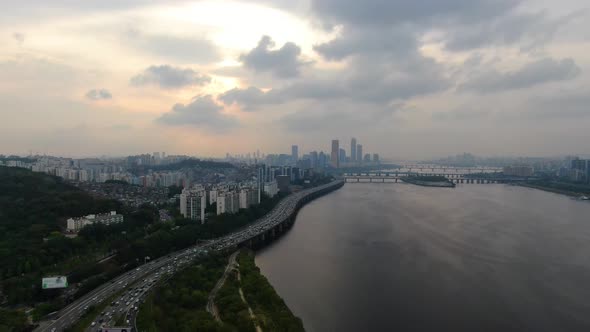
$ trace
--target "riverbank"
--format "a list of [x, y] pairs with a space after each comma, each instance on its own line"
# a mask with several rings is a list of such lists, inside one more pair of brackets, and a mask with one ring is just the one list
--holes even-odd
[[[209, 256], [180, 272], [162, 284], [146, 299], [145, 303], [141, 305], [137, 321], [138, 331], [168, 331], [185, 330], [195, 331], [204, 330], [217, 332], [234, 331], [256, 332], [261, 331], [304, 331], [302, 321], [293, 314], [265, 277], [260, 273], [260, 269], [255, 265], [253, 252], [243, 251], [237, 257], [237, 265], [232, 259], [228, 260], [227, 256]], [[207, 311], [208, 299], [213, 296], [216, 316]]]
[[573, 197], [579, 197], [583, 195], [587, 195], [586, 196], [590, 195], [590, 192], [581, 192], [583, 193], [566, 190], [554, 188], [551, 187], [534, 184], [528, 183], [517, 183], [518, 186], [541, 190], [554, 193], [565, 195]]

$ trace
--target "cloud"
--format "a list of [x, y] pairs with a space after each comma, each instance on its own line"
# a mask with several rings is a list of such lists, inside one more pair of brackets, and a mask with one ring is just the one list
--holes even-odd
[[336, 101], [331, 101], [324, 103], [312, 103], [306, 107], [292, 113], [287, 114], [280, 119], [280, 124], [286, 129], [292, 132], [307, 133], [331, 132], [335, 133], [352, 132], [368, 128], [375, 130], [392, 124], [393, 115], [404, 107], [401, 103], [385, 107], [378, 106], [371, 104], [360, 104], [352, 105], [348, 103]]
[[156, 121], [161, 124], [173, 126], [189, 126], [201, 128], [216, 132], [224, 132], [238, 125], [238, 121], [234, 118], [223, 113], [223, 107], [215, 103], [213, 98], [209, 95], [195, 97], [189, 104], [178, 104], [174, 105], [171, 111], [160, 116]]
[[203, 75], [189, 68], [180, 68], [167, 65], [161, 65], [159, 66], [151, 66], [147, 68], [141, 73], [131, 78], [130, 83], [134, 86], [140, 86], [154, 84], [162, 88], [167, 89], [181, 88], [188, 86], [202, 86], [211, 82], [211, 78], [209, 76]]
[[253, 111], [257, 107], [263, 105], [279, 103], [282, 102], [274, 92], [267, 93], [258, 88], [252, 86], [245, 89], [235, 88], [227, 91], [218, 96], [218, 99], [227, 105], [238, 104], [242, 106], [242, 110], [249, 111]]
[[521, 0], [417, 0], [413, 1], [401, 0], [367, 0], [363, 1], [351, 0], [312, 0], [312, 9], [323, 22], [331, 24], [348, 24], [374, 26], [397, 24], [410, 22], [415, 23], [451, 21], [471, 22], [500, 15], [514, 8], [520, 4]]
[[13, 37], [19, 45], [22, 45], [24, 43], [25, 39], [25, 35], [22, 33], [18, 32], [14, 32], [13, 35]]
[[269, 49], [276, 45], [269, 36], [263, 36], [256, 47], [247, 53], [240, 56], [239, 59], [244, 65], [244, 66], [257, 72], [268, 72], [280, 78], [287, 78], [299, 76], [299, 71], [301, 66], [306, 64], [299, 59], [301, 52], [300, 47], [291, 42], [285, 43], [280, 49], [274, 50]]
[[561, 93], [554, 95], [550, 95], [540, 96], [530, 100], [527, 114], [534, 118], [545, 118], [553, 120], [558, 119], [579, 119], [590, 116], [590, 108], [587, 106], [590, 105], [590, 96], [585, 92], [576, 91], [578, 92], [571, 92]]
[[485, 20], [478, 23], [466, 25], [465, 24], [449, 27], [445, 35], [445, 47], [451, 51], [461, 51], [497, 45], [510, 45], [519, 44], [522, 51], [528, 51], [533, 50], [543, 45], [552, 40], [559, 28], [581, 16], [584, 12], [577, 12], [556, 18], [549, 18], [545, 12], [536, 12], [534, 13], [513, 13], [490, 20]]
[[340, 37], [327, 42], [320, 44], [314, 46], [314, 50], [328, 60], [341, 60], [351, 55], [364, 54], [382, 54], [384, 53], [398, 55], [412, 53], [417, 47], [417, 37], [413, 31], [407, 28], [401, 27], [398, 29], [385, 29], [377, 33], [373, 30], [359, 27], [349, 27], [343, 29]]
[[256, 87], [249, 87], [245, 89], [234, 88], [220, 95], [218, 99], [229, 105], [235, 103], [241, 105], [243, 110], [251, 111], [265, 105], [286, 103], [298, 100], [309, 100], [319, 102], [340, 100], [355, 103], [366, 103], [384, 106], [397, 101], [401, 101], [418, 96], [431, 94], [448, 89], [451, 85], [437, 64], [432, 60], [423, 58], [409, 59], [400, 64], [380, 62], [362, 58], [353, 62], [352, 69], [347, 69], [328, 74], [321, 78], [303, 78], [285, 86], [264, 91]]
[[570, 80], [576, 77], [580, 74], [581, 70], [576, 64], [573, 59], [569, 58], [558, 61], [550, 58], [545, 58], [528, 64], [517, 70], [503, 73], [495, 70], [488, 71], [471, 79], [459, 87], [459, 90], [468, 91], [473, 91], [481, 93], [485, 93], [527, 88], [546, 83], [558, 81]]
[[112, 99], [112, 95], [108, 90], [104, 89], [92, 89], [87, 92], [85, 96], [89, 99], [92, 100], [103, 100]]
[[189, 64], [190, 63], [209, 64], [221, 60], [221, 55], [216, 45], [207, 39], [194, 37], [184, 37], [169, 35], [152, 35], [146, 34], [137, 29], [129, 29], [125, 36], [125, 43], [144, 51], [162, 58], [167, 61], [171, 61]]

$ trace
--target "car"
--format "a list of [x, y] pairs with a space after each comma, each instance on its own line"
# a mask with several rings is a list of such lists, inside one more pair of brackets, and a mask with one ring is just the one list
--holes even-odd
[[96, 324], [97, 323], [93, 321], [91, 324], [91, 325], [93, 328]]

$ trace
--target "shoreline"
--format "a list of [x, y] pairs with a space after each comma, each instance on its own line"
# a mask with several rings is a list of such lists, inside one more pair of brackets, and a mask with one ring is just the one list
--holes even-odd
[[516, 185], [528, 188], [540, 190], [568, 196], [570, 197], [577, 198], [586, 194], [583, 193], [579, 193], [571, 191], [564, 190], [548, 187], [531, 184], [525, 183], [517, 183]]

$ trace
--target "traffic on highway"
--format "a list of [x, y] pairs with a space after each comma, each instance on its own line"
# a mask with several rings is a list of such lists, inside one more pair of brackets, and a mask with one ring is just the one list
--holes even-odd
[[141, 303], [150, 289], [163, 277], [171, 275], [201, 255], [206, 254], [210, 251], [221, 251], [236, 247], [272, 229], [293, 215], [301, 201], [309, 195], [344, 184], [342, 180], [336, 180], [324, 185], [303, 190], [285, 197], [266, 215], [249, 225], [235, 232], [200, 245], [194, 246], [151, 261], [133, 270], [127, 272], [95, 289], [58, 312], [56, 320], [42, 322], [35, 331], [42, 332], [54, 332], [61, 331], [73, 325], [93, 307], [103, 307], [105, 301], [115, 297], [95, 318], [88, 327], [87, 331], [98, 332], [112, 327], [118, 322], [122, 322], [123, 326], [135, 326], [135, 318]]

